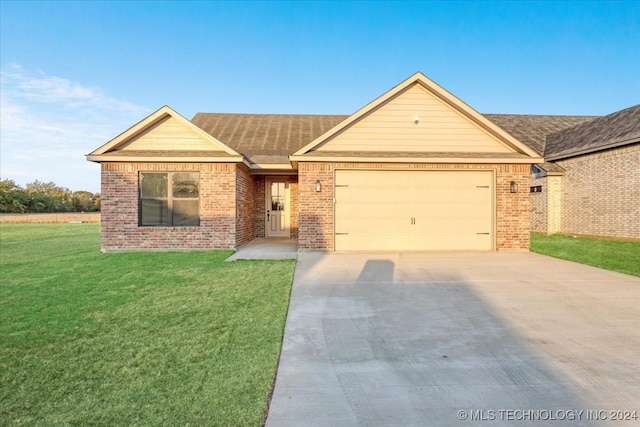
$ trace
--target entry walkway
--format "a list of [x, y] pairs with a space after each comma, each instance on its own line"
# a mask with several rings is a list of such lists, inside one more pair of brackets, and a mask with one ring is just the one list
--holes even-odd
[[275, 238], [259, 238], [252, 241], [238, 249], [227, 261], [233, 261], [243, 259], [297, 259], [298, 253], [298, 248], [297, 239]]

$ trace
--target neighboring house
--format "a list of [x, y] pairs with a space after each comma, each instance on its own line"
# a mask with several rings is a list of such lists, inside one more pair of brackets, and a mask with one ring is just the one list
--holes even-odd
[[166, 105], [87, 156], [88, 160], [102, 163], [102, 250], [237, 248], [255, 238], [297, 238], [299, 250], [361, 251], [462, 250], [528, 250], [531, 226], [529, 186], [531, 166], [543, 163], [542, 152], [545, 134], [585, 121], [585, 117], [494, 115], [482, 115], [418, 72], [350, 116], [306, 115], [225, 114], [198, 113], [190, 122]]
[[546, 144], [543, 148], [546, 162], [532, 167], [532, 230], [542, 232], [640, 239], [640, 104], [632, 107], [549, 134], [546, 138]]

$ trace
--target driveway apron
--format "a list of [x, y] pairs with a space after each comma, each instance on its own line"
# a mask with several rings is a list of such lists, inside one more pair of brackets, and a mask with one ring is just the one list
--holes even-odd
[[[343, 426], [600, 425], [640, 425], [640, 278], [625, 275], [531, 253], [486, 253], [370, 254], [339, 254], [299, 253], [276, 384], [265, 425], [270, 426]], [[611, 418], [629, 413], [626, 421], [612, 422]]]

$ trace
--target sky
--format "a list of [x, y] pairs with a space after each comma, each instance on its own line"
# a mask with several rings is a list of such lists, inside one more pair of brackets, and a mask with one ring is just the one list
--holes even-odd
[[500, 2], [406, 2], [274, 1], [252, 2], [178, 2], [22, 1], [0, 0], [0, 179], [11, 179], [22, 186], [35, 180], [52, 181], [71, 190], [100, 191], [100, 165], [86, 161], [84, 156], [166, 104], [190, 120], [196, 112], [333, 114], [351, 114], [419, 70], [481, 113], [603, 115], [640, 103], [640, 1]]

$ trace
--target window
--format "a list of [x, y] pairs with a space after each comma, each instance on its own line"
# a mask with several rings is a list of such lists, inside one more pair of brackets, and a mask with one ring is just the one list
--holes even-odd
[[139, 221], [141, 226], [199, 226], [199, 172], [176, 172], [162, 173], [140, 172], [140, 209]]
[[538, 193], [542, 192], [542, 186], [531, 186], [530, 188], [530, 192], [533, 193]]

